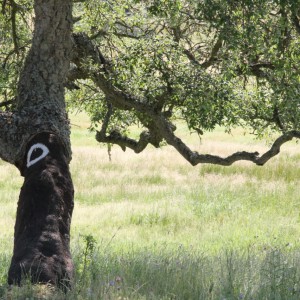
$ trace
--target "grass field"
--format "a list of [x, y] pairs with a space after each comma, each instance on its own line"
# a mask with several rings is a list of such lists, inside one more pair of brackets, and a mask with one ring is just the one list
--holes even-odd
[[[76, 267], [76, 278], [73, 290], [64, 296], [58, 290], [47, 296], [47, 292], [29, 284], [7, 291], [6, 276], [12, 252], [13, 230], [18, 195], [22, 180], [16, 169], [5, 163], [0, 162], [0, 299], [198, 299], [273, 299], [300, 299], [300, 158], [299, 145], [293, 142], [284, 146], [281, 154], [262, 168], [243, 161], [230, 167], [207, 165], [191, 166], [170, 147], [159, 149], [149, 148], [138, 156], [129, 150], [124, 153], [116, 145], [112, 149], [112, 158], [110, 162], [106, 146], [97, 144], [89, 131], [87, 117], [81, 114], [72, 117], [73, 158], [71, 168], [76, 192], [71, 245]], [[197, 136], [190, 135], [183, 127], [179, 126], [180, 133], [198, 152], [225, 155], [239, 150], [262, 151], [267, 148], [263, 142], [256, 141], [238, 129], [227, 135], [220, 129], [203, 137], [201, 142]]]

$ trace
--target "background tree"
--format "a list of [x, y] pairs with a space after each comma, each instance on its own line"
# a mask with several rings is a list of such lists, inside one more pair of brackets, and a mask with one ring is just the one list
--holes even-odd
[[[33, 144], [39, 141], [34, 138], [38, 132], [47, 132], [46, 142], [42, 136], [43, 144], [48, 144], [50, 135], [58, 136], [53, 142], [64, 154], [63, 163], [56, 166], [68, 172], [66, 166], [71, 158], [68, 123], [65, 113], [63, 84], [68, 88], [67, 103], [69, 108], [79, 108], [89, 113], [98, 142], [120, 145], [123, 150], [130, 148], [138, 153], [144, 150], [149, 143], [158, 148], [163, 142], [172, 145], [190, 164], [207, 163], [229, 165], [238, 160], [249, 160], [261, 166], [279, 152], [281, 145], [295, 137], [300, 138], [299, 66], [300, 60], [299, 44], [300, 24], [299, 0], [245, 0], [239, 1], [205, 0], [201, 1], [185, 0], [170, 1], [166, 0], [75, 1], [73, 11], [74, 28], [72, 46], [68, 38], [71, 29], [70, 8], [69, 2], [35, 0], [35, 13], [32, 1], [21, 1], [7, 0], [2, 2], [0, 49], [1, 70], [0, 79], [0, 99], [3, 110], [1, 114], [0, 151], [1, 158], [18, 166], [25, 177], [24, 159]], [[218, 126], [222, 126], [228, 131], [237, 125], [251, 130], [255, 135], [264, 136], [274, 132], [281, 133], [268, 152], [261, 155], [244, 151], [235, 153], [225, 158], [209, 154], [200, 154], [190, 149], [176, 134], [176, 120], [185, 121], [189, 129], [201, 135], [206, 131], [214, 130]], [[71, 277], [70, 257], [67, 242], [65, 260], [58, 263], [62, 268], [49, 278], [53, 281], [67, 273]], [[53, 203], [67, 203], [66, 213], [68, 228], [72, 208], [70, 193], [60, 200], [54, 198]], [[140, 136], [136, 139], [130, 135], [130, 126], [138, 124], [141, 129]], [[63, 189], [71, 191], [71, 179]], [[32, 35], [34, 14], [36, 19], [34, 34]], [[70, 68], [68, 55], [72, 47]], [[52, 267], [47, 258], [44, 265]], [[55, 254], [64, 258], [63, 251]], [[55, 221], [60, 218], [57, 213]]]

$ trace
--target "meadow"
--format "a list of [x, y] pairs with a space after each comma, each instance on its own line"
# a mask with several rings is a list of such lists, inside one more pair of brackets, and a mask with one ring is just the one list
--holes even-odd
[[[280, 154], [264, 166], [260, 167], [247, 162], [240, 162], [228, 167], [209, 165], [190, 166], [171, 146], [158, 149], [149, 147], [142, 153], [137, 155], [130, 150], [124, 152], [116, 146], [112, 147], [110, 161], [106, 145], [97, 144], [92, 133], [88, 131], [89, 122], [85, 114], [72, 115], [72, 134], [73, 156], [71, 167], [75, 188], [75, 207], [72, 222], [72, 235], [71, 246], [76, 269], [74, 289], [66, 294], [25, 283], [21, 288], [8, 289], [6, 281], [13, 245], [13, 231], [18, 195], [22, 180], [16, 168], [0, 161], [0, 299], [199, 299], [227, 300], [232, 299], [253, 299], [291, 300], [300, 298], [300, 159], [299, 144], [292, 142], [284, 146]], [[265, 142], [256, 140], [241, 129], [233, 130], [231, 134], [225, 134], [223, 129], [219, 128], [213, 133], [205, 134], [201, 139], [196, 135], [190, 135], [186, 129], [179, 124], [180, 135], [198, 152], [225, 155], [240, 150], [257, 151], [261, 152], [267, 149]]]

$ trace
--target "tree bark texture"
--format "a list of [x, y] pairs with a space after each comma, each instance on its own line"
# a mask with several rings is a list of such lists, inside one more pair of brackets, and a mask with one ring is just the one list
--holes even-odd
[[24, 149], [27, 139], [38, 132], [49, 131], [54, 132], [60, 136], [69, 153], [67, 159], [71, 159], [70, 140], [70, 130], [65, 108], [64, 93], [64, 83], [66, 75], [69, 69], [69, 58], [72, 46], [71, 39], [72, 13], [71, 0], [35, 0], [35, 27], [31, 50], [27, 56], [24, 67], [19, 80], [17, 104], [17, 109], [21, 122], [18, 127], [19, 134], [22, 134], [22, 143], [20, 149], [20, 159], [23, 157]]
[[64, 87], [65, 77], [69, 69], [69, 60], [72, 44], [71, 40], [72, 18], [72, 4], [70, 0], [35, 0], [35, 27], [31, 48], [25, 61], [24, 67], [20, 75], [15, 111], [0, 113], [0, 156], [5, 160], [16, 165], [24, 178], [24, 183], [19, 198], [15, 228], [14, 243], [14, 251], [8, 277], [9, 284], [15, 283], [20, 284], [23, 277], [30, 277], [33, 282], [49, 283], [68, 286], [73, 277], [73, 266], [69, 246], [70, 225], [73, 207], [73, 186], [69, 168], [71, 157], [70, 134], [69, 123], [65, 108], [64, 93]]
[[49, 283], [66, 287], [70, 286], [73, 272], [73, 266], [69, 248], [70, 234], [70, 225], [73, 207], [73, 187], [65, 152], [60, 140], [56, 135], [44, 132], [38, 134], [27, 144], [26, 153], [21, 171], [25, 178], [21, 191], [19, 200], [15, 227], [14, 252], [9, 272], [8, 279], [9, 284], [20, 284], [22, 276], [30, 277], [33, 282]]

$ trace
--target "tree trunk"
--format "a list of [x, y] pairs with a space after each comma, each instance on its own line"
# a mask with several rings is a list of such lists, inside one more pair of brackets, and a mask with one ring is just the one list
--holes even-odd
[[27, 156], [24, 157], [24, 165], [21, 170], [25, 178], [21, 191], [19, 199], [15, 228], [14, 243], [14, 252], [9, 272], [8, 281], [9, 284], [20, 284], [23, 276], [31, 278], [32, 282], [50, 283], [56, 285], [68, 287], [72, 281], [73, 268], [69, 245], [70, 224], [73, 207], [73, 186], [64, 149], [62, 142], [57, 135], [47, 132], [43, 132], [38, 134], [28, 142], [26, 150]]
[[35, 25], [32, 46], [25, 61], [24, 67], [19, 79], [18, 94], [15, 113], [0, 113], [0, 156], [5, 160], [16, 165], [24, 178], [24, 183], [19, 198], [15, 228], [14, 243], [14, 251], [8, 277], [9, 284], [15, 283], [20, 284], [23, 277], [30, 277], [33, 282], [37, 282], [68, 285], [72, 279], [73, 267], [69, 246], [70, 223], [73, 209], [73, 185], [69, 170], [69, 163], [71, 159], [70, 134], [69, 123], [65, 108], [64, 93], [64, 81], [69, 68], [69, 60], [71, 48], [72, 11], [71, 0], [35, 0]]

